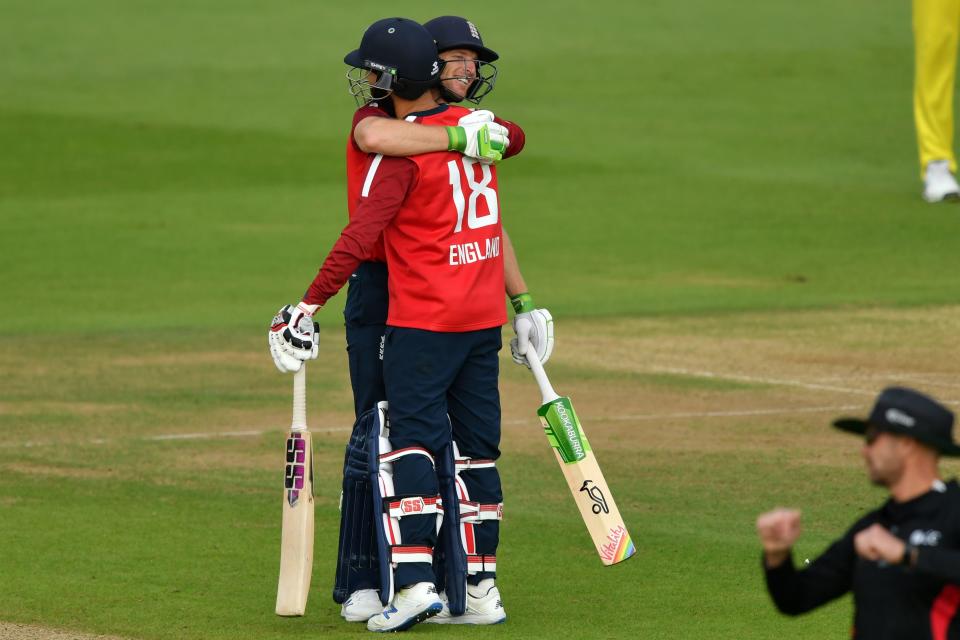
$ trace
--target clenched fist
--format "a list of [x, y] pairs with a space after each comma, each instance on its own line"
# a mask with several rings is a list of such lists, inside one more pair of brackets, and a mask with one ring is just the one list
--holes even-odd
[[768, 568], [773, 568], [782, 564], [790, 555], [790, 550], [801, 534], [800, 517], [800, 510], [779, 508], [772, 511], [762, 514], [757, 518], [756, 525], [765, 556], [765, 562]]
[[856, 534], [854, 538], [854, 546], [857, 554], [866, 560], [875, 561], [882, 560], [890, 564], [899, 564], [903, 559], [905, 547], [905, 542], [892, 534], [880, 524], [876, 523]]

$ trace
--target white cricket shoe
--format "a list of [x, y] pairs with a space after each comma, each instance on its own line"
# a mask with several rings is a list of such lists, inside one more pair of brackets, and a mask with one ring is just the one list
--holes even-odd
[[488, 578], [475, 585], [467, 585], [467, 602], [464, 614], [459, 616], [451, 615], [446, 596], [441, 594], [443, 609], [439, 614], [427, 620], [428, 623], [449, 624], [491, 625], [501, 623], [507, 619], [499, 592], [492, 578]]
[[960, 199], [960, 187], [954, 175], [950, 172], [948, 160], [937, 160], [928, 163], [925, 171], [923, 197], [927, 202], [933, 203], [948, 200], [955, 200]]
[[438, 595], [434, 584], [430, 582], [420, 582], [403, 589], [396, 593], [392, 601], [376, 615], [369, 619], [367, 625], [368, 630], [378, 632], [394, 632], [403, 631], [418, 623], [438, 614], [443, 609], [443, 605]]
[[350, 594], [347, 600], [341, 605], [341, 615], [347, 622], [366, 622], [372, 617], [380, 613], [384, 608], [379, 597], [379, 592], [373, 589], [360, 589]]

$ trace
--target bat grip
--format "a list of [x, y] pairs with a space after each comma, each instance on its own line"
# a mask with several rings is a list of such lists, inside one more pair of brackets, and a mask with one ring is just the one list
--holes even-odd
[[305, 380], [306, 374], [306, 362], [303, 362], [299, 370], [295, 373], [293, 381], [293, 414], [291, 430], [304, 430], [307, 428], [306, 419], [306, 384]]
[[543, 405], [560, 397], [554, 390], [538, 357], [534, 348], [528, 346], [525, 356], [541, 392]]

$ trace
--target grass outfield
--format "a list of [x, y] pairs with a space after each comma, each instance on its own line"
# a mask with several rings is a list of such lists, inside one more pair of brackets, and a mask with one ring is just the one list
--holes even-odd
[[[791, 3], [554, 2], [549, 10], [499, 0], [478, 6], [470, 16], [503, 59], [497, 90], [484, 105], [525, 126], [529, 146], [500, 169], [504, 218], [534, 294], [557, 318], [558, 344], [549, 370], [559, 391], [571, 395], [639, 548], [639, 557], [612, 569], [601, 568], [533, 416], [539, 396], [527, 374], [503, 361], [505, 518], [500, 581], [510, 622], [495, 629], [416, 628], [416, 634], [544, 638], [821, 638], [845, 635], [851, 612], [847, 599], [797, 621], [777, 616], [763, 591], [752, 524], [757, 512], [783, 502], [806, 510], [800, 555], [813, 555], [883, 494], [866, 486], [854, 442], [825, 427], [837, 412], [862, 412], [884, 383], [909, 383], [954, 402], [960, 287], [955, 264], [960, 209], [920, 201], [910, 99], [912, 60], [909, 7], [856, 1]], [[337, 478], [351, 410], [338, 299], [322, 312], [322, 356], [310, 373], [310, 423], [317, 432], [317, 559], [308, 617], [287, 621], [272, 616], [279, 545], [279, 454], [288, 415], [289, 379], [277, 375], [265, 350], [265, 325], [278, 306], [299, 296], [345, 220], [343, 150], [352, 109], [341, 60], [370, 21], [399, 12], [425, 21], [438, 10], [433, 3], [338, 5], [312, 2], [84, 3], [7, 1], [0, 32], [0, 320], [0, 621], [143, 639], [345, 637], [367, 633], [340, 621], [329, 595], [337, 522]]]

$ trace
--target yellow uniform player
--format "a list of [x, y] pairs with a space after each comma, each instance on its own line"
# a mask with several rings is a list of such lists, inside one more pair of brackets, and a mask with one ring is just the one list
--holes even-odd
[[960, 0], [913, 0], [913, 24], [915, 47], [914, 111], [922, 176], [924, 183], [923, 198], [930, 203], [960, 199], [960, 188], [956, 180], [957, 163], [953, 148], [953, 100], [960, 28]]

